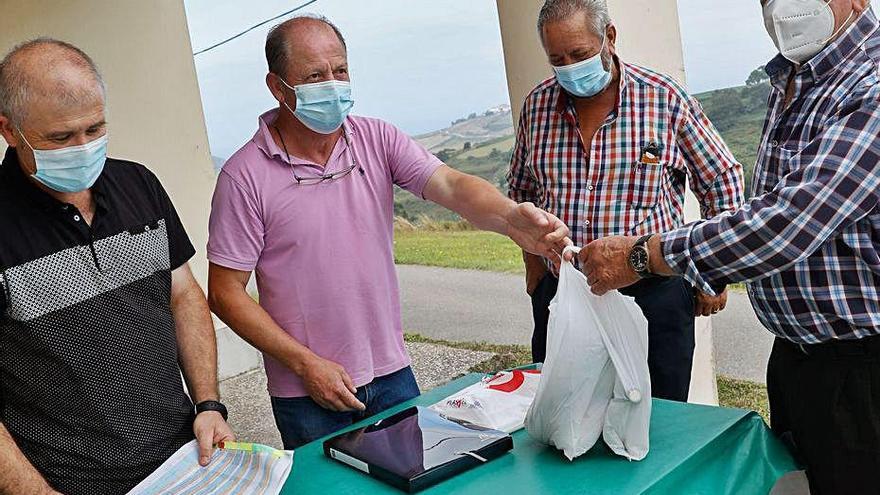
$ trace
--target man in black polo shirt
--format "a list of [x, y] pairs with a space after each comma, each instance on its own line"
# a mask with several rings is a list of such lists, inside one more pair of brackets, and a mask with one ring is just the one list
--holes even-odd
[[[0, 133], [10, 146], [0, 167], [0, 494], [81, 494], [126, 493], [186, 442], [198, 437], [202, 465], [210, 460], [212, 443], [233, 438], [218, 397], [215, 334], [206, 301], [187, 264], [195, 252], [170, 200], [156, 177], [141, 165], [106, 158], [106, 132], [103, 83], [90, 57], [69, 44], [42, 38], [19, 46], [0, 62]], [[190, 393], [184, 390], [181, 369]]]

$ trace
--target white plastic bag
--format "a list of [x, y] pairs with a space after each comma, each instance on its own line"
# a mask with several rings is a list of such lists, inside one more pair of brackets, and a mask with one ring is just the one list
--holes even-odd
[[523, 428], [526, 414], [534, 399], [540, 382], [540, 370], [514, 370], [500, 372], [477, 383], [431, 406], [431, 409], [447, 417], [466, 421], [473, 424], [510, 433]]
[[[600, 297], [591, 292], [586, 279], [572, 264], [565, 262], [561, 268], [557, 294], [550, 305], [547, 341], [547, 354], [537, 395], [526, 417], [525, 426], [531, 436], [540, 442], [556, 446], [571, 460], [587, 452], [601, 436], [612, 451], [631, 460], [642, 460], [650, 450], [648, 434], [651, 410], [650, 379], [647, 361], [647, 321], [633, 299], [614, 291]], [[566, 251], [579, 252], [578, 248], [568, 247]]]

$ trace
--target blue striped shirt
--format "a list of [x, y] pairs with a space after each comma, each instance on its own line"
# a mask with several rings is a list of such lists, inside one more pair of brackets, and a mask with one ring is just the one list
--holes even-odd
[[[666, 262], [691, 282], [704, 289], [747, 280], [749, 295], [760, 321], [774, 333], [793, 342], [805, 344], [854, 339], [880, 334], [880, 174], [880, 23], [870, 8], [840, 36], [809, 62], [797, 68], [779, 55], [766, 66], [772, 87], [752, 189], [752, 198], [742, 209], [665, 233], [661, 239]], [[791, 101], [785, 106], [786, 87], [794, 70]]]

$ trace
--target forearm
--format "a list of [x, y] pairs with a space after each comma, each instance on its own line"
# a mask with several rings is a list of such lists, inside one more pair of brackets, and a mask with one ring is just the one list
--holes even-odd
[[504, 235], [508, 234], [509, 227], [508, 218], [511, 211], [516, 207], [516, 203], [503, 195], [493, 186], [489, 182], [477, 177], [458, 173], [454, 174], [442, 194], [436, 194], [429, 199], [457, 213], [479, 229], [493, 231]]
[[296, 374], [301, 376], [304, 368], [311, 359], [315, 358], [314, 353], [281, 328], [267, 312], [249, 295], [244, 287], [232, 286], [212, 289], [209, 298], [211, 310], [239, 336], [256, 348], [282, 363]]
[[216, 336], [213, 323], [203, 291], [194, 280], [190, 286], [172, 298], [172, 311], [175, 319], [180, 365], [192, 399], [196, 403], [208, 400], [219, 400], [217, 372], [217, 355]]
[[49, 484], [27, 459], [17, 445], [4, 425], [0, 422], [0, 495], [41, 495], [54, 493]]

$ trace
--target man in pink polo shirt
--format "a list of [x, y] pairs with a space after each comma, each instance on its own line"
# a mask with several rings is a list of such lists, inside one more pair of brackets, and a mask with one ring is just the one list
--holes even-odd
[[[527, 251], [547, 256], [560, 252], [568, 240], [568, 229], [555, 217], [529, 204], [516, 205], [484, 180], [452, 170], [395, 127], [380, 120], [347, 115], [352, 105], [345, 42], [339, 30], [324, 18], [298, 17], [276, 26], [268, 35], [265, 49], [270, 72], [265, 81], [280, 107], [261, 115], [256, 135], [228, 160], [220, 174], [213, 201], [208, 249], [210, 265], [209, 296], [212, 310], [238, 334], [263, 352], [275, 419], [287, 449], [296, 447], [419, 395], [404, 345], [400, 314], [398, 285], [393, 260], [393, 185], [454, 210], [480, 228], [507, 234]], [[245, 288], [254, 270], [260, 295], [259, 304], [250, 297]]]

